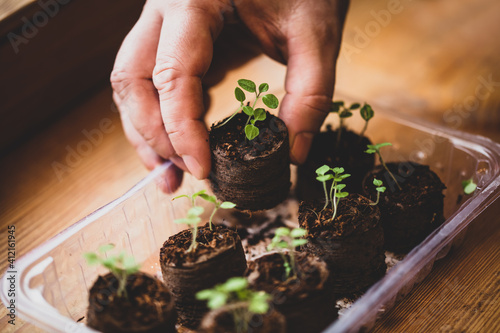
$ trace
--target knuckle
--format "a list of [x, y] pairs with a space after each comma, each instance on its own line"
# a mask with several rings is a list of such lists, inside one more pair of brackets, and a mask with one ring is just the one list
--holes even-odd
[[118, 69], [113, 69], [110, 76], [110, 80], [112, 88], [120, 97], [123, 97], [123, 95], [127, 90], [132, 80], [130, 76], [126, 70], [120, 69], [116, 68]]
[[176, 82], [181, 76], [182, 71], [179, 68], [183, 65], [174, 57], [165, 55], [158, 59], [153, 71], [153, 77], [152, 75], [153, 84], [160, 94], [164, 93], [169, 92], [175, 89]]

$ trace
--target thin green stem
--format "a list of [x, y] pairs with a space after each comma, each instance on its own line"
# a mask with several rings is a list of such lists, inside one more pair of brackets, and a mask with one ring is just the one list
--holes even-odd
[[209, 227], [212, 232], [212, 221], [215, 214], [218, 208], [217, 206], [213, 211], [209, 219]]
[[362, 139], [366, 130], [368, 125], [368, 121], [365, 121], [364, 127], [363, 128], [360, 134], [359, 138], [359, 142], [361, 142]]
[[382, 156], [378, 150], [377, 153], [379, 157], [379, 159], [382, 165], [390, 175], [392, 179], [393, 179], [397, 186], [399, 190], [402, 190], [401, 186], [400, 186], [395, 177], [392, 173], [388, 168], [385, 163], [382, 157]]
[[324, 180], [323, 185], [325, 196], [325, 204], [322, 210], [323, 211], [327, 207], [329, 202], [328, 198], [328, 194], [326, 186], [326, 180], [325, 182]]
[[196, 240], [197, 236], [198, 227], [196, 224], [193, 228], [192, 232], [193, 236], [191, 245], [190, 246], [187, 251], [187, 253], [189, 253], [193, 251], [197, 246]]
[[241, 104], [236, 110], [227, 120], [222, 123], [215, 126], [214, 128], [219, 128], [223, 126], [229, 122], [243, 107], [244, 106], [242, 102]]
[[338, 203], [335, 197], [335, 195], [337, 191], [336, 187], [334, 191], [333, 202], [333, 215], [330, 221], [332, 221], [333, 222], [336, 216], [337, 210], [337, 203]]
[[378, 204], [379, 203], [380, 193], [381, 192], [377, 191], [377, 198], [376, 202], [372, 203], [369, 204], [373, 206], [374, 206]]

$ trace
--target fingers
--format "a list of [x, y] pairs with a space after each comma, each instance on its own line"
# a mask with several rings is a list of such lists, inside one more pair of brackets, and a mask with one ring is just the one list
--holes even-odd
[[[314, 135], [318, 132], [324, 120], [328, 114], [334, 88], [336, 60], [338, 55], [343, 21], [342, 12], [336, 4], [329, 1], [321, 1], [322, 5], [308, 7], [308, 11], [303, 10], [301, 14], [293, 16], [294, 18], [287, 27], [287, 44], [286, 48], [287, 70], [285, 85], [286, 94], [281, 105], [280, 116], [286, 124], [289, 131], [292, 163], [302, 164], [307, 157]], [[320, 18], [324, 18], [323, 24], [315, 24]]]
[[202, 78], [210, 66], [212, 58], [214, 40], [222, 28], [223, 20], [221, 14], [221, 8], [215, 5], [219, 2], [207, 1], [199, 1], [193, 4], [181, 3], [168, 9], [168, 17], [163, 23], [153, 76], [153, 82], [159, 94], [159, 100], [164, 127], [174, 150], [192, 174], [199, 179], [206, 178], [210, 169], [210, 152], [208, 140], [208, 133], [203, 120], [205, 109], [203, 101]]
[[[151, 80], [161, 28], [161, 17], [150, 9], [145, 8], [139, 20], [125, 39], [117, 56], [111, 77], [111, 81], [114, 92], [114, 99], [120, 111], [125, 132], [128, 138], [136, 148], [141, 158], [148, 168], [151, 168], [153, 161], [161, 158], [168, 159], [174, 152], [163, 125], [157, 92]], [[159, 156], [153, 158], [153, 153]]]

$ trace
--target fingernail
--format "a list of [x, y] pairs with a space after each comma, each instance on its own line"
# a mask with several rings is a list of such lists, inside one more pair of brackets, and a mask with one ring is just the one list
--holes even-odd
[[203, 179], [204, 174], [204, 170], [197, 160], [193, 157], [189, 155], [183, 155], [181, 156], [184, 162], [190, 173], [196, 177], [198, 179]]
[[291, 151], [291, 155], [292, 163], [296, 164], [300, 164], [304, 163], [306, 159], [315, 134], [308, 132], [301, 132], [296, 135]]

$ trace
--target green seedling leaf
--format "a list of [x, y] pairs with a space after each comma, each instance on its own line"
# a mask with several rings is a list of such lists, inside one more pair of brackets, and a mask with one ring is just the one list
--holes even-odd
[[326, 165], [324, 165], [320, 167], [316, 170], [316, 173], [319, 175], [325, 175], [326, 172], [330, 171], [330, 167]]
[[386, 189], [387, 188], [382, 186], [380, 187], [376, 187], [376, 191], [382, 193], [384, 193]]
[[373, 184], [376, 186], [380, 186], [384, 183], [382, 181], [375, 178], [374, 177]]
[[344, 198], [348, 196], [350, 194], [347, 192], [339, 192], [335, 193], [335, 196], [338, 198]]
[[231, 202], [223, 202], [220, 206], [220, 208], [227, 209], [231, 209], [237, 206], [235, 205], [237, 204], [235, 204]]
[[279, 103], [279, 102], [276, 96], [272, 94], [267, 94], [262, 97], [262, 100], [265, 105], [272, 109], [276, 109], [278, 107]]
[[214, 203], [216, 202], [216, 198], [215, 196], [211, 196], [206, 194], [201, 194], [198, 196], [205, 200], [209, 202]]
[[351, 117], [353, 115], [352, 112], [351, 112], [347, 110], [344, 111], [340, 113], [339, 112], [339, 117], [343, 119]]
[[250, 300], [249, 307], [249, 311], [253, 313], [260, 314], [268, 313], [266, 312], [269, 310], [269, 306], [268, 301], [270, 300], [270, 296], [264, 292], [262, 291], [258, 291], [260, 292], [255, 293], [251, 299]]
[[472, 178], [464, 181], [462, 181], [462, 186], [465, 194], [469, 195], [473, 193], [474, 193], [477, 188], [477, 184], [475, 183], [474, 182]]
[[255, 126], [252, 124], [247, 124], [249, 125], [245, 126], [245, 133], [248, 140], [252, 140], [259, 135], [259, 129]]
[[267, 83], [263, 83], [259, 85], [259, 94], [262, 93], [267, 92], [269, 89], [269, 85]]
[[83, 256], [86, 261], [88, 265], [95, 265], [100, 263], [99, 258], [96, 253], [95, 253], [87, 252], [89, 253], [84, 253]]
[[111, 250], [115, 247], [115, 245], [110, 243], [110, 244], [101, 245], [98, 249], [99, 252], [101, 253], [105, 253]]
[[330, 108], [330, 112], [339, 112], [340, 109], [344, 107], [344, 102], [342, 101], [334, 101], [336, 102], [332, 102]]
[[216, 293], [218, 292], [211, 289], [204, 289], [206, 290], [202, 290], [196, 293], [196, 299], [201, 300], [206, 300], [213, 296], [215, 292]]
[[344, 184], [338, 184], [333, 187], [338, 190], [339, 191], [340, 191], [346, 187], [346, 185]]
[[297, 238], [306, 236], [307, 232], [307, 230], [302, 228], [296, 228], [292, 230], [291, 229], [290, 236], [293, 238]]
[[266, 113], [264, 109], [262, 108], [256, 108], [254, 112], [254, 119], [257, 121], [262, 121], [266, 119]]
[[252, 93], [256, 92], [256, 85], [253, 81], [245, 79], [241, 79], [237, 81], [239, 86], [245, 90]]
[[217, 293], [214, 293], [210, 298], [208, 301], [207, 306], [211, 309], [217, 309], [221, 307], [226, 304], [227, 299], [227, 295], [221, 292]]
[[280, 227], [275, 230], [275, 237], [278, 236], [286, 236], [290, 235], [290, 229], [285, 227]]
[[374, 112], [371, 106], [365, 103], [361, 109], [360, 112], [361, 116], [365, 121], [369, 121], [374, 116]]
[[221, 290], [225, 291], [226, 292], [234, 292], [245, 289], [248, 285], [248, 281], [245, 278], [241, 277], [233, 277], [229, 279], [221, 286]]
[[325, 175], [317, 176], [316, 179], [317, 180], [321, 182], [325, 182], [329, 180], [334, 178], [334, 176], [330, 174]]
[[345, 171], [344, 168], [340, 167], [336, 167], [331, 170], [336, 174], [340, 174], [344, 172]]
[[306, 239], [295, 239], [297, 240], [293, 240], [292, 243], [293, 247], [296, 247], [304, 245], [308, 242]]
[[246, 97], [243, 91], [238, 87], [236, 87], [235, 90], [235, 97], [239, 102], [243, 103], [246, 98]]
[[254, 109], [250, 106], [244, 106], [243, 108], [243, 112], [249, 116], [253, 116], [254, 114]]
[[359, 108], [360, 106], [360, 104], [358, 103], [353, 103], [349, 108], [350, 110], [354, 110]]
[[200, 215], [204, 212], [204, 208], [200, 206], [194, 206], [189, 209], [187, 215], [191, 217], [196, 217]]

